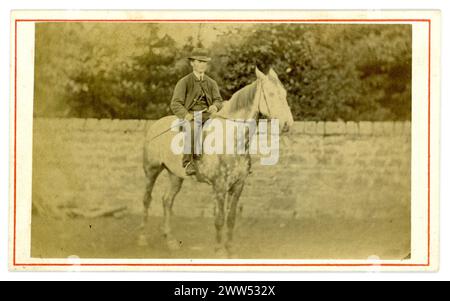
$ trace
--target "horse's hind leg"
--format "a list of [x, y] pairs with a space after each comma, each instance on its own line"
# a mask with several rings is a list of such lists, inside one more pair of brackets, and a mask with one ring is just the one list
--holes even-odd
[[227, 192], [224, 192], [220, 189], [215, 188], [216, 209], [215, 216], [216, 239], [216, 244], [215, 251], [217, 256], [222, 257], [226, 256], [224, 249], [223, 242], [223, 227], [225, 223], [225, 203], [227, 195]]
[[233, 237], [233, 233], [235, 224], [237, 204], [238, 202], [244, 186], [244, 180], [239, 181], [233, 185], [229, 192], [228, 199], [226, 219], [227, 227], [227, 233], [225, 245], [228, 257], [233, 257], [234, 255], [233, 242], [232, 244]]
[[179, 249], [180, 245], [178, 241], [172, 236], [171, 229], [171, 220], [173, 203], [176, 196], [180, 190], [183, 182], [183, 179], [175, 175], [169, 171], [169, 179], [170, 183], [169, 187], [163, 197], [164, 220], [163, 223], [163, 233], [167, 243], [168, 248], [172, 250]]
[[143, 200], [143, 206], [142, 221], [140, 226], [141, 234], [140, 233], [138, 244], [142, 246], [146, 246], [147, 244], [145, 233], [145, 227], [147, 223], [148, 217], [148, 212], [152, 197], [151, 196], [154, 185], [158, 176], [164, 168], [160, 165], [156, 165], [152, 166], [145, 166], [145, 172], [147, 180], [146, 188]]

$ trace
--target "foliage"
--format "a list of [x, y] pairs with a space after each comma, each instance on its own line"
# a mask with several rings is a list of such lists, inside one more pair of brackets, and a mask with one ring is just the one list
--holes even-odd
[[[411, 31], [410, 25], [369, 25], [281, 24], [257, 24], [253, 26], [237, 27], [221, 33], [209, 47], [213, 55], [210, 72], [211, 76], [217, 80], [224, 98], [228, 99], [235, 91], [254, 80], [254, 67], [258, 66], [264, 72], [273, 66], [288, 93], [287, 97], [296, 120], [409, 120], [411, 116]], [[199, 46], [202, 41], [190, 38], [181, 43], [176, 34], [167, 34], [156, 24], [49, 23], [36, 26], [35, 116], [63, 116], [109, 118], [157, 118], [170, 114], [169, 103], [174, 86], [179, 79], [191, 70], [186, 58], [194, 46]]]
[[223, 80], [222, 87], [226, 90], [225, 94], [238, 89], [254, 79], [252, 66], [256, 65], [265, 72], [270, 67], [274, 68], [288, 92], [288, 99], [296, 120], [377, 120], [394, 119], [405, 120], [410, 119], [411, 109], [411, 32], [408, 25], [298, 25], [287, 24], [269, 25], [263, 24], [257, 27], [238, 45], [227, 45], [226, 40], [234, 40], [231, 33], [224, 35], [218, 44], [224, 45], [229, 55], [220, 75]]

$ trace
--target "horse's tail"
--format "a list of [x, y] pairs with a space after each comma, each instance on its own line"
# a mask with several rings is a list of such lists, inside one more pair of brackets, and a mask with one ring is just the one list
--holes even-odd
[[155, 167], [165, 165], [161, 156], [161, 148], [164, 148], [165, 144], [165, 140], [170, 133], [172, 122], [177, 118], [174, 116], [168, 116], [160, 119], [154, 122], [148, 129], [144, 140], [143, 153], [143, 164], [144, 172], [148, 175], [149, 170]]
[[158, 153], [157, 149], [158, 145], [153, 142], [152, 135], [153, 137], [155, 131], [154, 124], [146, 131], [143, 148], [143, 168], [145, 173], [147, 177], [149, 176], [149, 172], [152, 168], [153, 166], [160, 165], [161, 163], [157, 155]]

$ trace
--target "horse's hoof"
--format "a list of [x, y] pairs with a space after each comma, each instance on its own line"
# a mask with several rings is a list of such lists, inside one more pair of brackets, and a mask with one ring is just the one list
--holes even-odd
[[148, 242], [146, 236], [142, 234], [140, 235], [139, 235], [137, 244], [138, 244], [139, 247], [144, 247], [148, 246]]
[[226, 248], [220, 247], [216, 247], [215, 252], [216, 257], [219, 258], [224, 259], [228, 258], [228, 252], [224, 249]]
[[174, 251], [179, 250], [181, 247], [181, 241], [179, 241], [175, 239], [168, 239], [167, 242], [167, 246], [169, 250]]

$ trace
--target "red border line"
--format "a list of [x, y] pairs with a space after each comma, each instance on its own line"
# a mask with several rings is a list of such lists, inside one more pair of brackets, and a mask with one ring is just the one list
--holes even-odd
[[[430, 266], [430, 249], [431, 245], [430, 232], [430, 210], [431, 206], [430, 197], [430, 123], [431, 111], [430, 112], [431, 99], [431, 19], [281, 19], [245, 19], [241, 20], [233, 19], [147, 19], [141, 20], [109, 19], [15, 19], [14, 80], [14, 214], [13, 221], [14, 225], [13, 242], [13, 266], [97, 266], [101, 267], [106, 266], [138, 266], [173, 267], [178, 266], [183, 267], [192, 266], [219, 267], [223, 266], [234, 267], [244, 266], [251, 267], [297, 267], [301, 266], [310, 267], [317, 267], [321, 266], [334, 267], [354, 267], [387, 266], [395, 267], [406, 266]], [[234, 22], [238, 23], [249, 22], [278, 22], [282, 23], [323, 22], [428, 22], [429, 43], [428, 46], [428, 179], [428, 258], [426, 264], [410, 264], [392, 263], [370, 264], [366, 263], [330, 264], [282, 264], [233, 264], [183, 263], [177, 264], [163, 263], [159, 264], [121, 263], [103, 263], [96, 264], [92, 263], [80, 264], [54, 263], [16, 263], [16, 221], [16, 179], [17, 171], [16, 167], [17, 133], [17, 22], [133, 22], [137, 23], [142, 22], [163, 22], [176, 23], [199, 22]]]
[[260, 23], [267, 22], [290, 23], [315, 22], [429, 22], [429, 19], [181, 19], [143, 19], [139, 20], [119, 19], [18, 19], [15, 21], [24, 22], [129, 22], [133, 23], [146, 22], [157, 22], [161, 23], [165, 22], [174, 23], [201, 22], [234, 22], [238, 23], [249, 22], [255, 22]]
[[428, 223], [428, 260], [427, 262], [430, 266], [430, 250], [431, 246], [430, 235], [430, 218], [431, 204], [430, 199], [431, 201], [430, 194], [430, 155], [431, 157], [430, 150], [430, 140], [431, 130], [430, 132], [431, 124], [430, 126], [431, 120], [431, 109], [430, 111], [431, 103], [431, 47], [431, 19], [428, 23], [429, 42], [428, 47], [428, 159], [428, 176], [427, 174], [428, 180], [428, 217], [427, 215]]
[[16, 140], [17, 126], [17, 19], [15, 22], [15, 33], [14, 64], [15, 62], [14, 73], [14, 218], [13, 216], [14, 224], [13, 247], [13, 265], [16, 265], [16, 173], [17, 175], [16, 168], [16, 144], [17, 138]]
[[188, 263], [172, 264], [168, 263], [154, 264], [124, 263], [98, 264], [90, 263], [81, 264], [51, 263], [35, 264], [29, 263], [31, 264], [22, 264], [19, 266], [158, 266], [163, 267], [186, 266], [208, 266], [212, 267], [223, 266], [237, 266], [270, 267], [274, 266], [289, 267], [306, 266], [315, 267], [319, 266], [344, 267], [355, 267], [359, 266], [364, 267], [373, 266], [371, 267], [382, 266], [429, 266], [426, 264], [363, 264], [353, 263], [343, 264], [303, 264], [263, 264], [265, 263], [257, 264], [230, 264], [210, 263], [212, 264], [204, 263], [198, 264]]

